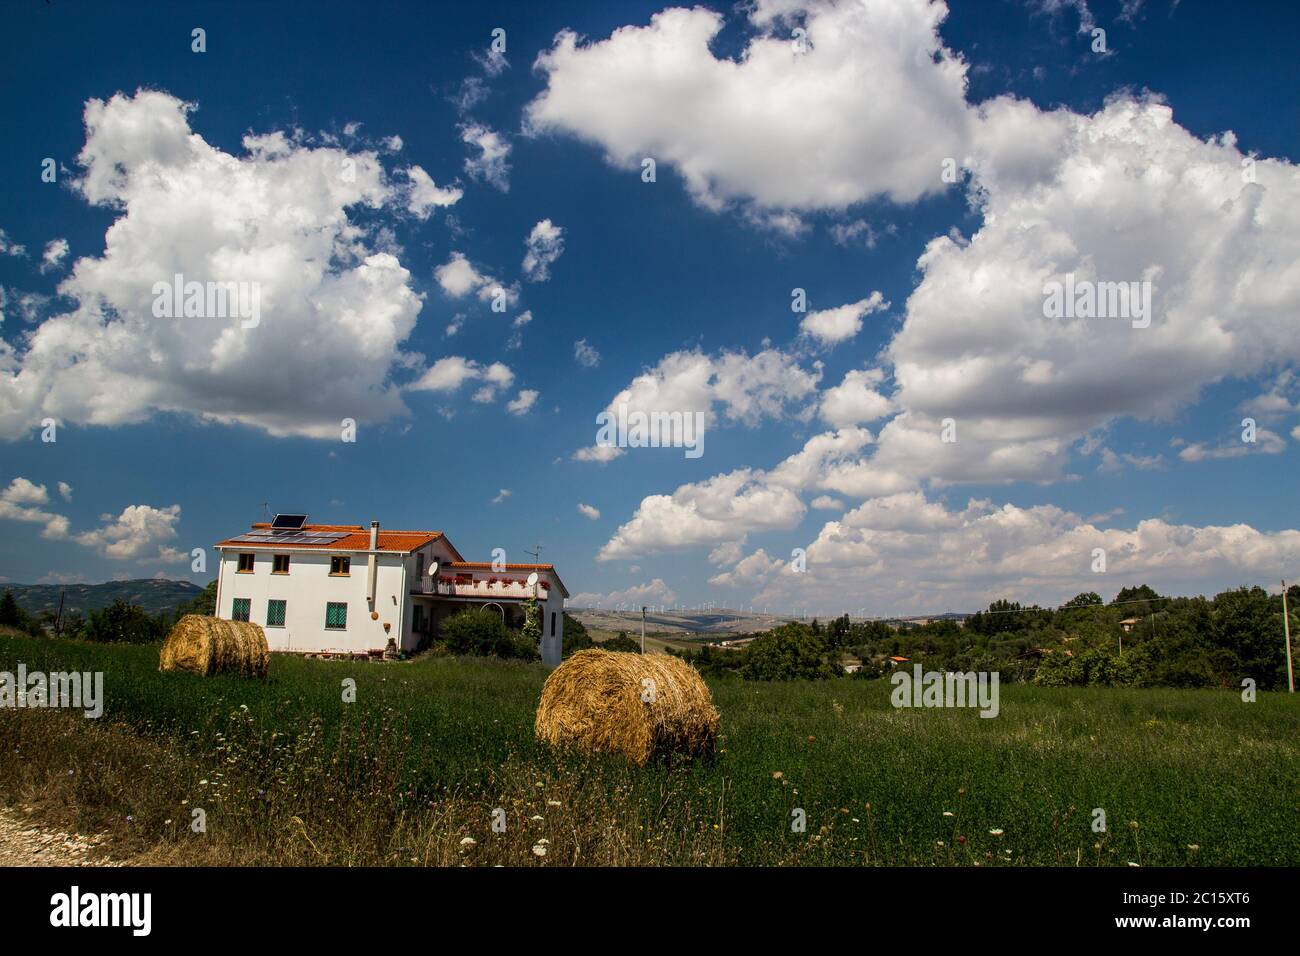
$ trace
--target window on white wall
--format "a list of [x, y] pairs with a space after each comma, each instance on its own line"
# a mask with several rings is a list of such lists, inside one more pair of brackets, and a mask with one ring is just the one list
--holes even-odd
[[325, 629], [345, 630], [347, 625], [347, 604], [343, 602], [327, 602]]
[[267, 618], [266, 622], [268, 627], [283, 627], [285, 624], [286, 610], [286, 601], [273, 599], [268, 601]]

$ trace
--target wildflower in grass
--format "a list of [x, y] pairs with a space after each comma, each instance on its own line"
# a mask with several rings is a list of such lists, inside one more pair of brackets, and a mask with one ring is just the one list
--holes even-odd
[[772, 778], [778, 780], [783, 779], [783, 772], [779, 771], [773, 771], [772, 774]]
[[1128, 861], [1127, 864], [1129, 867], [1138, 868], [1140, 867], [1140, 864], [1132, 861]]
[[553, 806], [557, 807], [562, 806], [561, 801], [557, 800], [548, 800], [547, 803], [548, 806]]
[[991, 835], [1000, 837], [1004, 834], [1004, 830], [1000, 828], [995, 828], [988, 831]]
[[530, 819], [530, 821], [540, 822], [545, 819], [540, 815], [533, 815]]
[[460, 845], [463, 847], [471, 847], [476, 845], [477, 842], [474, 838], [466, 836], [460, 840]]
[[942, 815], [949, 818], [956, 816], [952, 811], [944, 811]]
[[960, 835], [956, 838], [959, 845], [965, 845], [967, 841], [966, 837], [964, 835]]
[[1200, 847], [1196, 844], [1188, 844], [1188, 850], [1194, 853], [1199, 852]]
[[936, 841], [936, 847], [942, 847], [945, 845], [943, 841]]

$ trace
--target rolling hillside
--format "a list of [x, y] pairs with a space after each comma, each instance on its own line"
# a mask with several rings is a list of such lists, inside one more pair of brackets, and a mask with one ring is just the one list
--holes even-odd
[[152, 579], [134, 579], [93, 584], [48, 585], [38, 584], [4, 584], [0, 590], [11, 590], [17, 603], [25, 611], [35, 614], [45, 611], [55, 612], [59, 609], [60, 595], [64, 594], [64, 612], [97, 610], [112, 604], [117, 598], [138, 605], [151, 614], [172, 610], [176, 606], [194, 599], [203, 589], [189, 581]]

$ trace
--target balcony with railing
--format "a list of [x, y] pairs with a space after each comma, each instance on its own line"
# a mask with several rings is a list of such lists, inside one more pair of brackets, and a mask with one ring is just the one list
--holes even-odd
[[457, 598], [471, 598], [483, 600], [503, 599], [522, 600], [532, 596], [544, 601], [548, 595], [548, 584], [540, 581], [535, 588], [529, 586], [525, 578], [514, 577], [507, 575], [489, 576], [470, 578], [464, 575], [441, 575], [435, 576], [424, 575], [412, 581], [411, 594]]

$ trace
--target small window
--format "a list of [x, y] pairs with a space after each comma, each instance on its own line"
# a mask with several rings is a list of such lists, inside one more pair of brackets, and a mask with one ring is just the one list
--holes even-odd
[[413, 632], [420, 633], [424, 631], [424, 610], [423, 606], [419, 604], [415, 604], [413, 612]]
[[268, 627], [282, 627], [285, 625], [286, 609], [286, 601], [273, 599], [268, 601], [267, 617], [266, 622]]
[[232, 615], [232, 620], [246, 622], [250, 621], [251, 599], [247, 598], [233, 598]]
[[554, 636], [556, 632], [556, 612], [551, 612], [550, 628], [550, 632], [551, 636]]
[[326, 629], [345, 630], [347, 625], [347, 604], [342, 602], [327, 602], [326, 621], [325, 625]]
[[330, 574], [344, 576], [350, 575], [350, 556], [332, 556], [330, 560]]
[[251, 553], [240, 553], [238, 559], [238, 573], [252, 573], [254, 569], [255, 554]]
[[290, 555], [285, 555], [274, 555], [272, 573], [279, 574], [289, 574]]
[[417, 555], [416, 568], [416, 576], [417, 582], [423, 578], [425, 570], [425, 556], [422, 552]]

